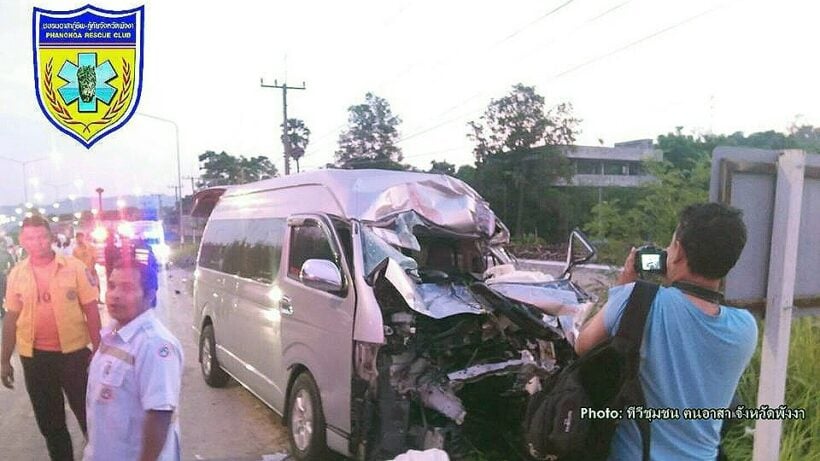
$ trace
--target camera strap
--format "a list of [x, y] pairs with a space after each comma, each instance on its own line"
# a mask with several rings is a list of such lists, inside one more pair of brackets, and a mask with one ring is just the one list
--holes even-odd
[[724, 303], [724, 297], [723, 293], [705, 288], [688, 282], [676, 281], [670, 285], [686, 293], [711, 303], [719, 304], [719, 305]]

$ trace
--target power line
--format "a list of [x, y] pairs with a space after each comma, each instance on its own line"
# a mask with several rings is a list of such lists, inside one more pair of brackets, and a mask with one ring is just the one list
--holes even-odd
[[[567, 33], [565, 36], [571, 35], [600, 19], [610, 14], [633, 1], [627, 0], [618, 4], [587, 20], [579, 26]], [[415, 132], [409, 135], [400, 138], [398, 142], [413, 138], [421, 134], [425, 133], [454, 122], [461, 118], [470, 114], [466, 113], [462, 115], [448, 119], [431, 127], [422, 129], [421, 132]], [[435, 117], [437, 119], [465, 105], [472, 100], [489, 93], [489, 90], [480, 90], [456, 105], [449, 108]], [[556, 40], [551, 41], [536, 48], [536, 51], [542, 51], [544, 46], [553, 45]], [[532, 51], [521, 55], [517, 59], [519, 60], [532, 54]], [[554, 12], [567, 5], [568, 2], [551, 11]]]
[[556, 13], [573, 2], [575, 0], [569, 0], [564, 3], [542, 15], [529, 23], [523, 27], [517, 30], [492, 46], [497, 46], [497, 45], [506, 41], [518, 35], [525, 30], [543, 20]]
[[[503, 38], [495, 42], [487, 48], [482, 50], [482, 53], [494, 48], [511, 39], [533, 26], [563, 9], [575, 0], [568, 0], [558, 6], [548, 11], [527, 24], [515, 30]], [[380, 89], [392, 83], [418, 66], [422, 63], [417, 61], [406, 68], [386, 81], [381, 83], [378, 87]], [[453, 56], [463, 56], [463, 53], [451, 53], [444, 57], [434, 61], [430, 68], [434, 69], [444, 63], [453, 63]]]
[[[720, 5], [697, 14], [672, 25], [659, 30], [616, 49], [608, 52], [565, 70], [553, 76], [552, 80], [558, 79], [578, 70], [645, 42], [698, 19], [727, 5]], [[457, 121], [470, 113], [465, 113], [457, 116], [452, 117], [430, 126], [401, 137], [396, 143], [400, 143], [416, 137]], [[571, 32], [572, 33], [601, 18], [621, 8], [633, 0], [628, 0], [617, 5], [588, 20], [581, 26]], [[439, 114], [436, 118], [448, 114], [478, 97], [488, 92], [484, 90], [476, 93]], [[545, 17], [559, 10], [569, 4], [571, 0], [546, 13]], [[526, 25], [524, 28], [528, 27], [544, 17]], [[516, 34], [514, 34], [504, 39], [510, 38]]]
[[396, 141], [397, 144], [416, 137], [434, 130], [454, 122], [472, 113], [472, 111], [470, 111], [445, 120], [437, 124], [413, 133], [409, 135], [401, 137], [400, 139]]
[[463, 148], [463, 146], [454, 147], [445, 149], [438, 149], [422, 153], [403, 156], [403, 159], [418, 158], [422, 157], [451, 152], [459, 150]]
[[[532, 21], [514, 31], [505, 37], [495, 42], [490, 48], [493, 48], [515, 37], [524, 31], [556, 13], [575, 1], [573, 0], [568, 0], [563, 3], [552, 9], [551, 9]], [[422, 61], [417, 61], [387, 80], [377, 85], [377, 91], [379, 91], [420, 65]], [[347, 121], [334, 129], [319, 136], [314, 142], [317, 144], [321, 141], [336, 133], [347, 125]], [[444, 62], [451, 62], [452, 54], [446, 57], [433, 62], [432, 69]], [[315, 148], [306, 152], [304, 157], [316, 153]], [[480, 95], [480, 93], [478, 93], [467, 100], [471, 100]], [[402, 12], [407, 6], [401, 8], [397, 14]], [[627, 2], [617, 6], [613, 9], [618, 8]]]
[[626, 1], [621, 3], [605, 11], [601, 14], [592, 18], [584, 23], [584, 25], [594, 22], [603, 17], [609, 14], [631, 2], [633, 0], [628, 0]]
[[[387, 29], [387, 27], [391, 25], [399, 18], [400, 18], [403, 12], [413, 5], [413, 1], [407, 1], [398, 7], [395, 12], [384, 21], [382, 22], [381, 27], [383, 29]], [[337, 133], [339, 129], [343, 128], [348, 123], [346, 122], [318, 136], [313, 140], [316, 142], [323, 140], [332, 135]], [[303, 158], [309, 154], [314, 152], [306, 151]]]
[[[713, 12], [725, 6], [720, 4], [720, 6], [704, 11], [677, 23], [662, 29], [632, 42], [628, 44], [565, 70], [553, 76], [552, 80], [558, 79], [575, 71], [611, 56], [663, 34]], [[454, 122], [467, 114], [450, 118], [432, 126], [420, 130], [403, 137], [396, 142], [401, 142], [431, 131]], [[479, 92], [469, 98], [459, 105], [451, 108], [446, 111], [441, 115], [448, 113], [457, 108], [464, 105], [470, 100], [481, 95], [486, 92]], [[592, 19], [588, 22], [591, 22], [619, 8], [629, 2], [625, 2]]]
[[724, 4], [704, 11], [686, 19], [641, 38], [621, 47], [582, 63], [564, 71], [554, 76], [555, 79], [560, 78], [603, 59], [614, 55], [634, 46], [638, 45], [693, 21], [711, 13], [725, 6]]

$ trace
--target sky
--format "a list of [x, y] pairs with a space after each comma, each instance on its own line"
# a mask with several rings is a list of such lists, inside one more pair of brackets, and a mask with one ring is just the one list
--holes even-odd
[[[472, 163], [472, 145], [466, 137], [468, 121], [478, 119], [492, 99], [504, 96], [516, 82], [534, 86], [549, 106], [568, 101], [581, 121], [578, 144], [594, 145], [656, 137], [682, 126], [686, 133], [722, 133], [785, 130], [795, 122], [820, 126], [820, 70], [815, 51], [820, 39], [820, 2], [801, 1], [651, 0], [512, 0], [491, 2], [426, 0], [366, 1], [125, 1], [99, 0], [94, 6], [117, 11], [145, 4], [143, 89], [137, 112], [175, 121], [178, 127], [182, 177], [199, 175], [198, 155], [208, 150], [246, 156], [267, 155], [283, 171], [279, 126], [282, 122], [282, 91], [260, 88], [260, 78], [307, 88], [288, 92], [288, 117], [302, 118], [313, 133], [301, 168], [314, 169], [332, 161], [337, 139], [347, 122], [348, 107], [362, 102], [367, 91], [385, 98], [402, 121], [400, 144], [407, 163], [426, 170], [434, 159], [459, 165]], [[40, 111], [34, 91], [31, 32], [33, 6], [70, 11], [86, 2], [0, 0], [0, 115], [0, 156], [29, 162], [27, 171], [39, 184], [28, 184], [29, 197], [39, 192], [46, 202], [72, 194], [90, 196], [101, 186], [107, 195], [170, 193], [177, 180], [175, 131], [172, 124], [139, 115], [89, 149], [55, 129]], [[23, 201], [22, 165], [0, 159], [0, 204], [15, 204]], [[191, 179], [183, 179], [184, 194], [191, 193]]]

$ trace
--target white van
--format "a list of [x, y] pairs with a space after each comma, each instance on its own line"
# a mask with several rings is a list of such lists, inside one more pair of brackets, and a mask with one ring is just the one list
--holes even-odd
[[[212, 386], [224, 386], [230, 375], [283, 417], [289, 429], [292, 456], [298, 459], [324, 459], [327, 449], [359, 459], [389, 459], [411, 448], [443, 448], [455, 457], [476, 449], [522, 453], [516, 444], [527, 396], [573, 356], [572, 345], [578, 322], [591, 304], [589, 295], [572, 283], [568, 276], [555, 280], [543, 274], [518, 270], [504, 248], [509, 232], [475, 191], [457, 179], [442, 175], [374, 170], [321, 170], [244, 185], [208, 189], [197, 194], [193, 215], [209, 217], [200, 246], [194, 285], [194, 329], [200, 344], [200, 364], [205, 381]], [[578, 232], [587, 254], [569, 261], [579, 250], [571, 249], [567, 267], [595, 253]]]

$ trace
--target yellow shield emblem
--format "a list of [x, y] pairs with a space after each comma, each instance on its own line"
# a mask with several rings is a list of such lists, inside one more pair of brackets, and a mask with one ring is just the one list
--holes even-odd
[[89, 5], [73, 11], [53, 11], [35, 8], [33, 14], [33, 42], [36, 97], [43, 112], [53, 125], [89, 148], [96, 142], [123, 126], [135, 112], [141, 94], [144, 7], [121, 11], [104, 10]]

